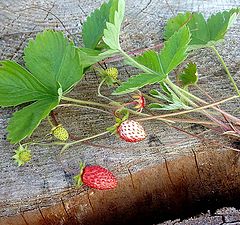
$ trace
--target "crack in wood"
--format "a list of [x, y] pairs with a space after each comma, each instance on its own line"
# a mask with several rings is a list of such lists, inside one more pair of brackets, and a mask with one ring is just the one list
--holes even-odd
[[166, 4], [170, 11], [171, 11], [172, 15], [173, 16], [174, 16], [175, 18], [176, 14], [171, 6], [167, 0], [165, 0]]
[[20, 213], [21, 216], [26, 224], [27, 225], [29, 225], [24, 216], [23, 213]]
[[137, 13], [137, 15], [135, 16], [137, 16], [146, 10], [152, 2], [152, 0], [149, 0], [149, 1], [144, 8], [141, 9], [139, 13]]
[[[37, 27], [37, 25], [35, 25], [31, 31], [32, 32], [26, 33], [28, 34], [24, 33], [23, 36], [26, 34], [26, 38], [25, 36], [22, 41], [20, 43], [16, 48], [15, 52], [13, 54], [10, 58], [12, 60], [17, 56], [20, 49], [21, 49], [27, 38], [29, 38], [33, 33]], [[46, 15], [43, 19], [43, 21], [45, 21], [53, 8], [55, 3], [53, 3], [52, 7], [48, 10]]]
[[37, 207], [43, 220], [46, 225], [48, 225], [48, 223], [45, 218], [41, 210], [40, 206]]
[[194, 150], [192, 149], [190, 150], [193, 152], [194, 158], [195, 163], [198, 175], [201, 186], [204, 186], [202, 180], [200, 173], [200, 170], [198, 164], [197, 156]]
[[226, 221], [225, 217], [226, 216], [222, 215], [222, 220], [224, 224]]
[[127, 169], [130, 175], [130, 177], [133, 189], [135, 189], [135, 186], [133, 180], [132, 174], [130, 170], [130, 168]]
[[169, 170], [168, 163], [167, 164], [167, 160], [168, 159], [164, 158], [165, 166], [167, 171], [168, 177], [171, 183], [174, 188], [175, 190], [176, 188], [176, 187], [172, 180]]
[[81, 0], [78, 0], [79, 3], [78, 6], [86, 18], [88, 15], [83, 8], [82, 8], [80, 4], [81, 4]]
[[94, 214], [94, 209], [92, 203], [90, 199], [90, 195], [88, 189], [87, 191], [87, 195], [90, 206], [93, 214]]
[[[18, 15], [17, 17], [10, 22], [5, 26], [3, 28], [0, 33], [4, 33], [3, 32], [7, 27], [8, 29], [10, 25], [13, 25], [16, 20], [18, 20], [21, 15]], [[0, 37], [2, 37], [1, 35]]]
[[65, 204], [62, 198], [60, 198], [63, 208], [68, 218], [70, 218], [71, 217], [68, 212], [66, 208]]

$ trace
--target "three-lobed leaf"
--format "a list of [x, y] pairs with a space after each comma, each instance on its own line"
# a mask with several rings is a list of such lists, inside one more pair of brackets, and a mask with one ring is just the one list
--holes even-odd
[[140, 74], [133, 77], [129, 78], [127, 82], [123, 82], [113, 93], [113, 95], [125, 94], [131, 92], [132, 92], [139, 89], [140, 88], [145, 86], [146, 85], [153, 84], [162, 80], [162, 77], [158, 76], [157, 76], [154, 74], [150, 74], [142, 73], [144, 74]]
[[164, 35], [165, 39], [167, 40], [177, 31], [183, 26], [186, 25], [189, 27], [191, 34], [192, 39], [190, 43], [190, 49], [194, 49], [199, 48], [208, 47], [216, 44], [216, 42], [223, 40], [225, 35], [227, 31], [236, 19], [236, 18], [239, 13], [239, 8], [235, 9], [232, 9], [228, 11], [220, 12], [212, 16], [206, 20], [201, 13], [194, 13], [186, 12], [185, 14], [179, 13], [176, 17], [169, 19], [165, 28]]
[[9, 124], [7, 128], [8, 132], [9, 132], [8, 139], [11, 143], [16, 143], [32, 134], [33, 130], [35, 130], [42, 120], [47, 117], [50, 112], [57, 106], [59, 102], [58, 97], [48, 97], [50, 98], [41, 99], [30, 105], [25, 107], [22, 109], [14, 113], [12, 117], [9, 122]]
[[187, 52], [188, 44], [190, 41], [190, 34], [188, 28], [184, 25], [179, 31], [174, 33], [167, 42], [166, 40], [163, 50], [159, 54], [153, 51], [148, 51], [144, 53], [140, 56], [134, 58], [137, 64], [129, 60], [127, 62], [132, 65], [140, 69], [144, 70], [145, 73], [136, 76], [131, 78], [127, 81], [123, 83], [120, 87], [117, 88], [113, 94], [122, 94], [131, 92], [145, 86], [149, 84], [153, 84], [159, 82], [161, 82], [166, 79], [169, 73], [174, 69], [182, 62], [187, 58]]
[[62, 32], [56, 32], [48, 30], [38, 34], [35, 39], [30, 41], [28, 45], [24, 50], [24, 58], [25, 64], [28, 70], [48, 89], [50, 93], [55, 94], [58, 89], [58, 83], [60, 83], [63, 89], [63, 93], [80, 80], [83, 76], [83, 69], [80, 60], [79, 54], [77, 49], [74, 44], [64, 37]]
[[83, 29], [82, 34], [83, 42], [85, 47], [88, 48], [92, 49], [96, 49], [103, 36], [104, 29], [106, 28], [106, 22], [113, 22], [113, 18], [116, 10], [117, 10], [118, 2], [117, 0], [111, 0], [107, 3], [103, 3], [99, 9], [97, 9], [88, 16], [86, 21], [84, 23], [82, 29]]
[[0, 106], [15, 106], [27, 102], [41, 99], [46, 97], [50, 95], [46, 87], [41, 84], [36, 78], [20, 65], [12, 61], [2, 61], [0, 64]]
[[125, 10], [125, 1], [123, 0], [118, 0], [118, 7], [114, 14], [114, 17], [112, 16], [113, 21], [109, 22], [106, 23], [106, 29], [104, 29], [104, 33], [103, 40], [108, 47], [113, 50], [119, 50], [121, 49], [119, 41], [119, 39], [121, 27], [122, 22], [123, 22]]
[[0, 106], [13, 106], [25, 103], [30, 102], [33, 103], [16, 112], [10, 120], [7, 130], [9, 131], [8, 139], [12, 143], [16, 143], [31, 135], [34, 130], [45, 117], [57, 106], [61, 98], [62, 94], [67, 92], [83, 77], [83, 68], [80, 61], [80, 56], [77, 48], [63, 36], [62, 32], [47, 31], [38, 34], [35, 40], [30, 41], [24, 52], [24, 58], [28, 71], [16, 63], [11, 61], [5, 61], [1, 62], [0, 71]]

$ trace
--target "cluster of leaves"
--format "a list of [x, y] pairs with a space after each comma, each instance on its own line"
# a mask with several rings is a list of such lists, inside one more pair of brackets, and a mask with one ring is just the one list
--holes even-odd
[[126, 82], [124, 82], [121, 86], [117, 88], [114, 94], [123, 94], [131, 92], [137, 90], [142, 87], [146, 85], [153, 84], [159, 82], [163, 82], [167, 78], [169, 73], [185, 60], [187, 56], [187, 52], [188, 44], [190, 41], [190, 33], [188, 28], [184, 25], [179, 31], [175, 32], [169, 40], [165, 42], [164, 47], [160, 53], [153, 51], [148, 51], [144, 52], [141, 56], [135, 57], [134, 60], [137, 64], [129, 60], [128, 58], [127, 63], [140, 69], [145, 72], [133, 77], [132, 77]]
[[[131, 92], [140, 88], [146, 85], [163, 82], [167, 79], [169, 73], [174, 70], [177, 66], [185, 60], [189, 51], [194, 49], [214, 46], [218, 42], [223, 40], [226, 33], [229, 28], [233, 23], [239, 13], [239, 9], [230, 9], [232, 10], [216, 13], [218, 14], [213, 15], [206, 21], [201, 13], [192, 13], [188, 12], [184, 14], [179, 14], [175, 17], [170, 19], [165, 27], [164, 36], [166, 40], [164, 47], [160, 53], [153, 51], [148, 51], [139, 56], [134, 58], [135, 63], [131, 60], [127, 59], [127, 63], [140, 69], [145, 72], [131, 78], [125, 82], [116, 90], [114, 94], [122, 94]], [[183, 85], [186, 86], [197, 83], [196, 71], [194, 74], [194, 67], [192, 66], [185, 75], [179, 76], [180, 80], [182, 77]], [[190, 72], [191, 72], [191, 76], [185, 76]]]
[[176, 17], [169, 19], [165, 28], [164, 36], [167, 41], [173, 34], [184, 26], [188, 27], [191, 33], [191, 40], [189, 44], [189, 50], [193, 49], [209, 47], [216, 45], [219, 42], [223, 40], [225, 35], [227, 31], [236, 19], [239, 12], [239, 8], [235, 8], [237, 9], [232, 9], [228, 11], [220, 12], [211, 16], [206, 20], [205, 20], [204, 16], [200, 13], [194, 13], [186, 12], [185, 14], [179, 13]]
[[39, 124], [58, 104], [62, 95], [68, 93], [71, 89], [83, 76], [83, 68], [81, 64], [79, 55], [73, 43], [68, 41], [61, 32], [45, 31], [45, 32], [38, 34], [35, 40], [31, 40], [28, 45], [24, 50], [24, 60], [26, 69], [20, 65], [12, 61], [2, 61], [0, 69], [0, 105], [5, 107], [8, 106], [15, 106], [24, 103], [32, 102], [33, 103], [16, 112], [13, 115], [9, 122], [8, 129], [8, 140], [12, 143], [16, 143], [28, 136], [32, 134], [33, 131]]
[[36, 128], [45, 117], [59, 104], [62, 96], [66, 94], [81, 80], [86, 69], [93, 64], [115, 53], [116, 51], [109, 49], [106, 45], [102, 45], [102, 39], [104, 31], [110, 23], [114, 21], [115, 14], [119, 5], [118, 0], [110, 0], [108, 3], [104, 3], [100, 9], [95, 10], [85, 22], [83, 28], [83, 34], [84, 48], [78, 48], [60, 32], [48, 30], [38, 34], [35, 39], [30, 41], [24, 51], [24, 56], [25, 68], [13, 61], [4, 60], [0, 62], [0, 106], [4, 107], [15, 106], [25, 103], [32, 103], [14, 113], [7, 128], [8, 132], [8, 140], [12, 143], [16, 143], [31, 135]]
[[[82, 78], [86, 70], [92, 65], [102, 60], [115, 54], [122, 54], [125, 58], [127, 63], [141, 70], [141, 73], [132, 77], [121, 85], [114, 91], [113, 95], [125, 94], [139, 89], [149, 84], [160, 83], [162, 93], [156, 90], [151, 90], [150, 95], [163, 100], [167, 103], [163, 105], [151, 104], [151, 108], [170, 110], [189, 107], [167, 86], [168, 75], [188, 57], [188, 50], [205, 47], [211, 47], [224, 38], [225, 33], [234, 21], [240, 9], [234, 9], [213, 15], [206, 21], [201, 13], [192, 13], [178, 14], [176, 17], [169, 20], [165, 29], [164, 35], [166, 39], [163, 49], [159, 53], [154, 51], [147, 51], [137, 57], [132, 58], [125, 53], [121, 48], [119, 40], [122, 22], [124, 18], [125, 6], [125, 0], [109, 0], [109, 3], [103, 3], [101, 7], [97, 9], [88, 17], [83, 26], [83, 30], [82, 34], [84, 47], [77, 47], [60, 32], [54, 31], [44, 31], [36, 36], [35, 40], [31, 40], [24, 50], [24, 56], [25, 68], [18, 64], [12, 61], [0, 61], [0, 107], [16, 106], [25, 103], [31, 103], [13, 114], [8, 126], [8, 140], [12, 143], [16, 143], [31, 135], [43, 119], [47, 117], [51, 110], [57, 107], [63, 96], [73, 89]], [[196, 65], [192, 64], [187, 67], [183, 73], [179, 75], [179, 79], [186, 90], [189, 85], [194, 85], [197, 81]]]

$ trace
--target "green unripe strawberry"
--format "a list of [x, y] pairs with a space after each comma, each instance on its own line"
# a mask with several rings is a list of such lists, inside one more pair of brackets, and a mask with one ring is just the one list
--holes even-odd
[[31, 155], [31, 149], [30, 151], [26, 145], [25, 149], [21, 144], [15, 152], [15, 154], [12, 158], [16, 161], [14, 162], [18, 163], [18, 166], [22, 166], [26, 163], [30, 161], [32, 156]]
[[118, 74], [118, 69], [114, 67], [110, 67], [112, 68], [107, 68], [105, 71], [106, 75], [114, 79], [115, 80], [117, 80]]
[[59, 124], [59, 125], [53, 128], [51, 132], [53, 136], [57, 139], [61, 140], [62, 141], [67, 141], [69, 137], [68, 131], [61, 125], [63, 124]]

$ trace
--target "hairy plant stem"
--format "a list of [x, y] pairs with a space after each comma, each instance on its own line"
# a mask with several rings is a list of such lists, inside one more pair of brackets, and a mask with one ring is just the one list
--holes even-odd
[[113, 101], [113, 100], [101, 94], [101, 88], [104, 83], [106, 80], [106, 78], [104, 78], [100, 83], [98, 87], [98, 91], [97, 89], [98, 93], [98, 96], [103, 98], [111, 102]]
[[95, 110], [101, 112], [112, 115], [112, 113], [108, 111], [101, 109], [89, 106], [77, 104], [60, 104], [56, 107], [77, 107], [89, 109]]
[[[116, 106], [113, 106], [105, 104], [98, 103], [96, 102], [80, 100], [66, 97], [63, 96], [62, 99], [63, 100], [76, 103], [80, 105], [80, 106], [83, 105], [92, 105], [99, 106], [104, 108], [108, 108], [116, 110], [116, 109], [120, 107]], [[151, 115], [143, 113], [137, 112], [133, 110], [129, 109], [127, 109], [128, 111], [134, 115], [146, 117], [152, 116]], [[159, 118], [160, 119], [157, 119], [165, 122], [173, 123], [175, 122], [167, 119], [163, 119]]]
[[[174, 84], [173, 84], [167, 77], [166, 82], [180, 97], [186, 101], [192, 106], [196, 108], [199, 107], [199, 106], [188, 97], [184, 94], [186, 93], [189, 93], [190, 97], [194, 98], [200, 99], [191, 94], [187, 91], [184, 90], [184, 91]], [[206, 116], [211, 120], [220, 125], [220, 127], [224, 128], [225, 131], [229, 129], [229, 127], [221, 121], [213, 116], [213, 115], [208, 112], [202, 108], [202, 110], [200, 112]], [[235, 99], [238, 96], [234, 96]], [[215, 107], [215, 109], [219, 109], [217, 108]], [[230, 99], [232, 99], [231, 97]], [[215, 106], [214, 104], [213, 106]]]
[[150, 74], [154, 74], [157, 73], [153, 71], [141, 64], [136, 61], [121, 49], [119, 50], [121, 54], [122, 54], [124, 58], [133, 63], [132, 64], [132, 65], [143, 70], [145, 72]]
[[48, 116], [47, 119], [51, 127], [54, 128], [55, 127], [51, 120], [50, 121], [50, 116]]
[[[194, 107], [198, 107], [198, 106], [193, 100], [206, 104], [208, 104], [207, 102], [199, 98], [187, 91], [179, 87], [173, 83], [171, 81], [169, 78], [165, 78], [165, 83], [169, 85], [172, 90], [180, 97], [190, 104], [190, 105]], [[119, 50], [123, 57], [125, 58], [132, 63], [132, 65], [143, 70], [144, 72], [148, 73], [152, 73], [152, 71], [146, 67], [140, 64], [131, 57], [121, 49]], [[220, 125], [220, 127], [225, 128], [223, 129], [227, 130], [230, 128], [228, 126], [218, 119], [214, 117], [205, 110], [203, 109], [202, 113], [208, 117], [210, 119], [216, 123]], [[225, 116], [227, 116], [239, 122], [240, 120], [233, 116], [225, 112], [214, 105], [211, 107]], [[233, 99], [239, 97], [237, 96], [233, 96]], [[226, 66], [225, 64], [226, 69], [228, 70]], [[160, 118], [162, 117], [157, 117]]]
[[47, 143], [33, 142], [28, 142], [21, 145], [23, 146], [30, 145], [34, 145], [47, 146], [62, 145], [66, 145], [66, 143], [64, 142], [57, 142]]
[[221, 55], [219, 53], [215, 47], [216, 46], [211, 46], [210, 48], [212, 49], [217, 56], [228, 76], [228, 77], [232, 84], [235, 90], [240, 97], [240, 92], [236, 83], [231, 75], [229, 70]]
[[195, 108], [188, 110], [186, 110], [178, 112], [166, 114], [154, 116], [152, 116], [148, 118], [144, 118], [137, 120], [140, 121], [144, 121], [152, 119], [163, 118], [172, 116], [176, 116], [186, 114], [193, 112], [195, 112], [203, 110], [220, 104], [236, 98], [237, 97], [239, 96], [233, 96], [228, 98], [217, 102], [203, 106]]
[[77, 103], [83, 105], [92, 105], [99, 106], [105, 108], [113, 109], [117, 107], [109, 105], [108, 104], [104, 104], [96, 102], [90, 101], [80, 100], [68, 97], [62, 96], [62, 98], [60, 99], [67, 101]]
[[[174, 90], [179, 90], [179, 92], [178, 92], [180, 96], [184, 96], [185, 94], [185, 97], [188, 96], [188, 99], [191, 98], [200, 103], [206, 104], [210, 104], [209, 103], [196, 96], [185, 90], [179, 87], [173, 83], [168, 79], [167, 82]], [[240, 119], [237, 118], [215, 106], [212, 106], [212, 108], [221, 114], [226, 116], [230, 119], [231, 119], [235, 122], [240, 123]], [[233, 96], [234, 99], [240, 97], [238, 96]]]
[[62, 155], [67, 148], [73, 145], [86, 141], [102, 136], [111, 132], [108, 131], [106, 131], [92, 136], [90, 137], [85, 138], [69, 143], [65, 143], [65, 144], [60, 152], [60, 155]]

